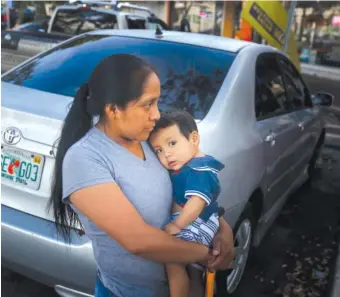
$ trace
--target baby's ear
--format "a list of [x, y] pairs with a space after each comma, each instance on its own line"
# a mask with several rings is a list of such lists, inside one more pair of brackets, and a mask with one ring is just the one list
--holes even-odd
[[191, 132], [191, 133], [189, 137], [189, 140], [195, 145], [199, 145], [200, 139], [200, 137], [198, 131], [195, 131]]

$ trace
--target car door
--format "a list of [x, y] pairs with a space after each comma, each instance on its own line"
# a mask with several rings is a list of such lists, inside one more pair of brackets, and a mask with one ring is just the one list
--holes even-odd
[[317, 127], [318, 123], [316, 119], [310, 94], [300, 75], [293, 64], [285, 57], [279, 54], [278, 61], [283, 73], [283, 77], [286, 90], [287, 96], [293, 103], [294, 113], [296, 117], [299, 133], [297, 148], [295, 152], [296, 156], [296, 163], [294, 173], [296, 179], [306, 170], [313, 153], [318, 134], [319, 128]]
[[296, 118], [293, 107], [287, 96], [281, 71], [276, 58], [276, 54], [265, 54], [258, 57], [256, 68], [255, 110], [257, 121], [257, 127], [263, 142], [263, 150], [266, 163], [266, 176], [265, 181], [267, 190], [265, 202], [264, 201], [265, 212], [272, 208], [276, 201], [289, 190], [293, 181], [292, 167], [294, 166], [296, 156], [294, 155], [298, 134], [299, 133], [296, 122]]

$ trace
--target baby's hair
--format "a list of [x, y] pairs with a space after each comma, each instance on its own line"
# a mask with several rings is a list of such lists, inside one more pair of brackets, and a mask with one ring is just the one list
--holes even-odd
[[198, 131], [197, 126], [197, 125], [194, 119], [188, 112], [181, 110], [177, 110], [175, 111], [163, 112], [161, 115], [160, 119], [157, 121], [155, 126], [153, 130], [150, 135], [150, 137], [155, 133], [161, 129], [167, 128], [173, 126], [173, 125], [177, 125], [182, 135], [189, 139], [190, 134], [194, 131]]

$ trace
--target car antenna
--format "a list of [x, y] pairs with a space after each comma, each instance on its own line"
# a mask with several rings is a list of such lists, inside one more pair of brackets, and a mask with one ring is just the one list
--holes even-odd
[[157, 37], [163, 37], [163, 33], [159, 26], [157, 25], [155, 33], [156, 38]]

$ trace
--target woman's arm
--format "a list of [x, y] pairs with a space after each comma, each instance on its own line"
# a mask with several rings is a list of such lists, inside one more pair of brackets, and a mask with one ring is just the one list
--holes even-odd
[[134, 254], [156, 262], [169, 263], [192, 263], [202, 261], [206, 261], [212, 258], [207, 247], [198, 243], [188, 242], [178, 239], [157, 228], [152, 227], [145, 222], [131, 203], [115, 183], [105, 183], [81, 189], [71, 194], [70, 199], [76, 208], [91, 220], [96, 225], [107, 233], [119, 243], [125, 249]]

